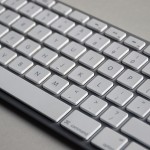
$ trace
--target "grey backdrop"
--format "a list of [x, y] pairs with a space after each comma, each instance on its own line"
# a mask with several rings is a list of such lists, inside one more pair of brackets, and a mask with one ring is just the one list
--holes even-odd
[[[61, 0], [88, 13], [104, 20], [115, 25], [147, 40], [150, 41], [150, 8], [149, 10], [150, 4], [150, 0]], [[0, 104], [0, 150], [56, 150], [71, 150], [71, 148], [55, 138], [51, 135], [44, 132], [23, 118], [22, 118], [12, 111]]]

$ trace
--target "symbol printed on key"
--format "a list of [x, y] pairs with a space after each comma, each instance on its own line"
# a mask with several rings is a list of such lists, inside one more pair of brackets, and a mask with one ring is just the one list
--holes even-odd
[[130, 76], [126, 79], [133, 79], [133, 76]]

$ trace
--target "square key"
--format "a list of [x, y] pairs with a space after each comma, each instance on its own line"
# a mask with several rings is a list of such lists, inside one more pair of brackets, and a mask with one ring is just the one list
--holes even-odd
[[118, 82], [130, 89], [134, 89], [143, 79], [143, 76], [139, 74], [138, 73], [133, 71], [129, 69], [127, 69], [117, 80]]
[[108, 110], [105, 110], [107, 111], [103, 113], [101, 117], [100, 115], [100, 119], [111, 126], [115, 128], [119, 127], [128, 117], [128, 114], [120, 109], [116, 108], [118, 107], [111, 106]]
[[29, 71], [25, 74], [25, 77], [32, 81], [33, 82], [37, 84], [40, 84], [42, 82], [51, 74], [50, 71], [49, 71], [42, 67], [38, 65], [35, 66]]
[[113, 82], [112, 82], [101, 76], [99, 76], [95, 77], [88, 85], [87, 83], [87, 88], [93, 92], [99, 95], [100, 96], [104, 95], [108, 90], [111, 90], [109, 89], [113, 86]]
[[101, 99], [93, 95], [92, 95], [86, 99], [80, 106], [80, 108], [93, 116], [96, 116], [101, 112], [107, 107], [108, 103]]
[[49, 77], [51, 78], [47, 80], [43, 85], [44, 88], [49, 91], [56, 95], [57, 94], [58, 94], [63, 90], [69, 85], [69, 82], [66, 80], [56, 75], [51, 76], [53, 77]]
[[94, 75], [95, 74], [91, 71], [81, 66], [79, 66], [73, 70], [68, 76], [69, 79], [75, 82], [80, 85], [83, 85], [91, 79]]
[[66, 91], [62, 93], [61, 98], [62, 98], [67, 101], [73, 104], [74, 105], [76, 105], [84, 99], [88, 94], [88, 92], [75, 85], [71, 85]]

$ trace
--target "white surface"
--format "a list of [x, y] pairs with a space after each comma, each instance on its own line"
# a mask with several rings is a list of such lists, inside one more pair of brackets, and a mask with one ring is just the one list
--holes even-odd
[[[108, 0], [61, 0], [66, 2], [92, 15], [94, 15], [106, 21], [115, 25], [132, 33], [142, 37], [150, 42], [150, 21], [149, 17], [150, 11], [149, 7], [150, 5], [150, 0], [114, 0], [116, 1]], [[63, 143], [59, 141], [50, 134], [43, 131], [31, 124], [31, 123], [20, 117], [0, 104], [0, 149], [3, 150], [59, 150], [71, 150], [71, 148], [67, 146]]]

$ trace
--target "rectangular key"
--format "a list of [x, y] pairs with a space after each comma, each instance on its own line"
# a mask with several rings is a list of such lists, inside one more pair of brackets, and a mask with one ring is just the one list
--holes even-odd
[[93, 18], [94, 19], [90, 19], [92, 20], [88, 21], [86, 25], [90, 28], [94, 30], [99, 32], [103, 32], [107, 27], [107, 24], [104, 23], [98, 20]]
[[101, 127], [101, 124], [98, 122], [94, 120], [86, 115], [82, 113], [77, 110], [76, 110], [72, 112], [67, 118], [62, 121], [61, 125], [70, 131], [84, 139], [87, 140]]
[[110, 27], [109, 29], [105, 31], [105, 34], [110, 37], [118, 41], [119, 41], [123, 40], [126, 36], [126, 33], [113, 27]]
[[125, 145], [126, 143], [127, 145], [128, 139], [126, 137], [118, 133], [107, 127], [103, 129], [100, 133], [96, 135], [91, 142], [92, 142], [92, 144], [101, 149], [110, 150], [121, 150]]
[[131, 118], [121, 129], [122, 132], [133, 138], [143, 144], [144, 144], [150, 148], [150, 126], [147, 124], [143, 122], [138, 119], [134, 118]]
[[124, 42], [124, 44], [130, 47], [135, 49], [136, 50], [141, 50], [144, 46], [145, 48], [146, 43], [145, 42], [138, 39], [132, 36], [129, 36]]
[[146, 50], [145, 48], [143, 52], [147, 55], [150, 56], [150, 44], [147, 48], [146, 46]]
[[76, 11], [74, 11], [69, 15], [69, 19], [70, 18], [75, 21], [83, 24], [87, 21], [89, 20], [89, 16], [81, 12], [74, 10]]
[[72, 12], [72, 8], [70, 8], [70, 7], [65, 5], [61, 3], [58, 3], [52, 7], [53, 10], [58, 13], [62, 15], [66, 16], [70, 13]]
[[[37, 111], [56, 122], [57, 122], [67, 114], [71, 109], [72, 108], [68, 105], [47, 93], [35, 86], [21, 78], [5, 69], [1, 67], [0, 68], [0, 89], [8, 93], [19, 100], [20, 102], [24, 103], [30, 107]], [[14, 87], [15, 84], [15, 89]], [[4, 79], [5, 77], [5, 81]]]

